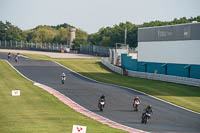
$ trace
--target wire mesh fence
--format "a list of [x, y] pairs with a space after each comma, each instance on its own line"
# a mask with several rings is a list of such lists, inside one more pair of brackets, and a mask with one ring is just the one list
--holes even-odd
[[108, 57], [109, 55], [109, 47], [98, 46], [94, 45], [80, 45], [80, 53], [89, 54], [93, 55], [98, 56]]
[[54, 52], [58, 51], [60, 52], [62, 50], [67, 50], [69, 47], [69, 45], [65, 45], [56, 43], [37, 43], [27, 42], [19, 41], [21, 42], [15, 41], [1, 41], [0, 39], [0, 48], [3, 49], [16, 49], [31, 50], [46, 51], [56, 51]]
[[[0, 48], [3, 49], [16, 49], [29, 50], [46, 51], [57, 52], [61, 52], [61, 50], [64, 50], [66, 52], [75, 52], [72, 50], [70, 50], [70, 46], [65, 44], [53, 43], [37, 43], [20, 41], [9, 41], [3, 40], [5, 41], [0, 40]], [[85, 54], [89, 54], [97, 56], [101, 56], [108, 57], [109, 55], [109, 47], [98, 46], [92, 45], [80, 45], [80, 51], [78, 52]], [[77, 54], [77, 51], [76, 52]]]

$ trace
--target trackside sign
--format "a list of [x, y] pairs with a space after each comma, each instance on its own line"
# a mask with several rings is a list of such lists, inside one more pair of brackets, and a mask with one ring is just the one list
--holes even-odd
[[12, 96], [20, 96], [20, 90], [12, 90]]
[[72, 133], [86, 133], [86, 128], [88, 127], [85, 126], [73, 125]]

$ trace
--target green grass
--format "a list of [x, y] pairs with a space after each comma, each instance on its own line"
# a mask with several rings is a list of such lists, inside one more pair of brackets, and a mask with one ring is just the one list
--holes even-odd
[[[200, 87], [196, 87], [178, 84], [173, 83], [169, 83], [160, 81], [150, 80], [140, 78], [136, 78], [125, 76], [111, 72], [105, 66], [101, 64], [99, 59], [52, 59], [50, 60], [54, 60], [62, 64], [79, 73], [90, 78], [94, 79], [98, 81], [124, 86], [147, 93], [154, 96], [178, 105], [192, 110], [198, 112], [200, 112]], [[49, 57], [47, 58], [44, 57], [43, 59], [49, 59]], [[27, 55], [30, 57], [35, 57], [33, 56]]]
[[20, 54], [28, 57], [29, 57], [33, 59], [42, 60], [51, 60], [53, 59], [49, 57], [49, 56], [37, 54]]
[[[74, 124], [79, 125], [87, 126], [87, 133], [124, 133], [124, 131], [112, 128], [102, 124], [87, 117], [81, 114], [76, 112], [58, 100], [57, 98], [38, 87], [34, 86], [32, 82], [26, 80], [13, 69], [4, 61], [0, 59], [0, 133], [72, 133], [72, 127]], [[10, 95], [13, 89], [17, 89], [21, 91], [21, 96], [14, 97]]]

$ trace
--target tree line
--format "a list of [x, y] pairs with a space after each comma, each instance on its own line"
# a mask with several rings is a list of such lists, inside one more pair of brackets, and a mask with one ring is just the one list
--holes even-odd
[[[124, 43], [124, 35], [125, 27], [127, 30], [127, 43], [131, 47], [136, 47], [137, 45], [137, 30], [138, 28], [147, 27], [159, 26], [170, 25], [188, 23], [192, 23], [190, 22], [195, 21], [200, 22], [200, 16], [196, 16], [198, 17], [193, 17], [189, 18], [183, 17], [178, 19], [176, 18], [171, 21], [156, 21], [146, 22], [142, 24], [138, 25], [134, 24], [130, 22], [121, 23], [112, 27], [104, 27], [100, 28], [98, 32], [92, 34], [88, 34], [88, 33], [80, 29], [76, 28], [76, 38], [73, 43], [75, 44], [74, 47], [75, 49], [79, 49], [80, 44], [86, 44], [104, 46], [110, 47], [114, 47], [116, 42], [117, 43]], [[59, 43], [66, 44], [70, 38], [69, 33], [70, 28], [75, 28], [75, 27], [65, 23], [60, 25], [54, 26], [40, 25], [35, 28], [28, 30], [22, 30], [16, 26], [12, 25], [9, 21], [4, 23], [0, 20], [0, 40], [4, 40], [11, 41], [9, 40], [18, 41], [24, 41], [38, 43]]]
[[132, 24], [131, 22], [121, 23], [119, 25], [115, 25], [112, 27], [100, 28], [98, 32], [93, 34], [90, 34], [88, 37], [88, 42], [91, 44], [95, 45], [99, 45], [113, 47], [115, 46], [115, 43], [124, 43], [124, 36], [125, 28], [127, 28], [127, 45], [128, 43], [130, 47], [137, 47], [137, 34], [138, 28], [147, 27], [162, 26], [167, 25], [182, 24], [186, 23], [190, 23], [194, 21], [200, 22], [200, 16], [196, 16], [198, 17], [192, 17], [187, 19], [186, 17], [183, 17], [179, 19], [176, 18], [171, 21], [156, 21], [146, 22], [140, 25]]
[[[16, 26], [13, 25], [9, 22], [5, 22], [4, 24], [1, 20], [0, 23], [0, 40], [4, 40], [11, 41], [9, 40], [16, 41], [24, 41], [36, 43], [56, 43], [67, 44], [70, 38], [69, 32], [70, 28], [74, 28], [74, 27], [70, 25], [65, 23], [60, 25], [54, 26], [40, 25], [33, 29], [27, 30], [22, 30]], [[78, 43], [84, 42], [87, 42], [88, 36], [88, 34], [84, 31], [80, 29], [76, 29], [76, 40], [73, 40]]]

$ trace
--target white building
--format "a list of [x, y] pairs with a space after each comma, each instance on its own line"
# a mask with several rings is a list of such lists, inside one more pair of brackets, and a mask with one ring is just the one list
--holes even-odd
[[138, 31], [138, 61], [164, 63], [186, 64], [196, 64], [200, 65], [200, 23], [186, 23], [188, 24], [183, 24], [164, 26], [155, 27], [139, 28]]

